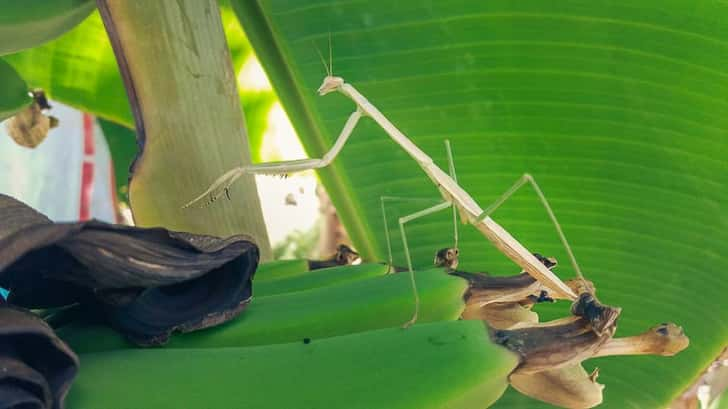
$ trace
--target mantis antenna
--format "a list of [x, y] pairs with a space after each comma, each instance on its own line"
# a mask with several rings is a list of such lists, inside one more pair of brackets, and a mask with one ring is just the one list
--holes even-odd
[[331, 33], [329, 30], [328, 36], [329, 56], [329, 75], [333, 77], [333, 66], [332, 47], [332, 38]]
[[314, 45], [314, 47], [316, 50], [319, 56], [328, 76], [332, 76], [333, 74], [333, 69], [331, 55], [331, 49], [330, 36], [329, 38], [329, 49], [330, 61], [330, 65], [326, 63], [326, 61], [319, 48]]

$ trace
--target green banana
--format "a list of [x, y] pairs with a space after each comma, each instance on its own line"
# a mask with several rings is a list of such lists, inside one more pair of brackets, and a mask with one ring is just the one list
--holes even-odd
[[258, 268], [256, 279], [259, 281], [272, 279], [289, 278], [295, 276], [299, 276], [306, 272], [335, 267], [349, 266], [361, 261], [359, 254], [350, 247], [344, 244], [338, 245], [334, 254], [322, 260], [295, 259], [291, 260], [278, 260], [266, 263]]
[[323, 268], [281, 278], [258, 281], [256, 272], [256, 279], [254, 289], [256, 296], [267, 296], [306, 290], [333, 285], [345, 282], [359, 280], [364, 278], [385, 275], [388, 271], [388, 266], [384, 264], [374, 263], [367, 263], [358, 265]]
[[15, 70], [13, 67], [0, 58], [0, 121], [10, 117], [31, 104], [33, 100], [30, 96], [28, 88], [25, 82]]
[[95, 9], [96, 3], [92, 0], [60, 0], [34, 1], [0, 0], [0, 51], [0, 55], [6, 54], [37, 46], [63, 34], [78, 24]]
[[[72, 407], [171, 407], [167, 400], [174, 396], [175, 405], [182, 401], [191, 407], [213, 407], [260, 408], [273, 407], [298, 408], [359, 407], [434, 408], [487, 407], [503, 393], [507, 381], [521, 392], [538, 399], [572, 409], [587, 409], [602, 402], [602, 386], [596, 382], [598, 371], [588, 374], [580, 366], [584, 360], [600, 356], [653, 354], [671, 356], [686, 348], [689, 342], [682, 329], [674, 324], [661, 324], [640, 335], [623, 338], [613, 338], [616, 325], [612, 325], [606, 333], [596, 334], [589, 319], [573, 316], [554, 321], [506, 330], [492, 329], [479, 319], [414, 325], [410, 329], [391, 328], [321, 339], [307, 339], [294, 343], [239, 348], [124, 350], [80, 355], [83, 366], [80, 378], [70, 400]], [[154, 393], [144, 393], [143, 387], [154, 385]], [[145, 396], [143, 403], [132, 401], [138, 396]], [[320, 393], [322, 384], [329, 389], [326, 394]], [[579, 301], [586, 306], [594, 301]]]
[[455, 321], [418, 325], [408, 329], [392, 328], [312, 341], [244, 348], [128, 350], [81, 355], [82, 369], [67, 399], [67, 407], [78, 409], [91, 408], [227, 408], [246, 409], [350, 408], [426, 409], [431, 408], [467, 409], [487, 407], [499, 398], [508, 385], [508, 376], [520, 362], [517, 355], [491, 341], [485, 326], [481, 321]]
[[[202, 348], [257, 345], [300, 341], [306, 339], [317, 339], [383, 328], [400, 326], [411, 317], [414, 307], [414, 300], [409, 276], [404, 273], [354, 281], [307, 291], [257, 298], [240, 317], [227, 324], [205, 330], [172, 337], [167, 347], [176, 348]], [[464, 295], [468, 289], [468, 282], [460, 277], [446, 274], [441, 268], [417, 272], [417, 285], [421, 302], [418, 322], [423, 323], [458, 319], [465, 307]], [[121, 336], [106, 326], [76, 323], [62, 327], [56, 331], [76, 352], [83, 353], [125, 348], [132, 346]]]
[[262, 281], [273, 280], [298, 276], [307, 272], [308, 272], [308, 260], [302, 259], [294, 259], [292, 260], [276, 260], [260, 264], [256, 270], [255, 279], [256, 284]]

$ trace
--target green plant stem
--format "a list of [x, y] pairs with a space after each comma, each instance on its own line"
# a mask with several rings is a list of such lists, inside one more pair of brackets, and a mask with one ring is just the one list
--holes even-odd
[[211, 0], [146, 1], [136, 0], [98, 0], [99, 9], [116, 56], [134, 114], [138, 140], [142, 150], [132, 167], [129, 198], [135, 221], [139, 226], [162, 226], [170, 229], [225, 237], [244, 233], [252, 236], [260, 247], [263, 259], [270, 257], [270, 247], [263, 219], [254, 178], [247, 176], [229, 192], [233, 200], [222, 199], [211, 206], [195, 209], [182, 209], [182, 205], [202, 191], [218, 176], [231, 168], [250, 163], [244, 120], [238, 97], [235, 77], [216, 2]]

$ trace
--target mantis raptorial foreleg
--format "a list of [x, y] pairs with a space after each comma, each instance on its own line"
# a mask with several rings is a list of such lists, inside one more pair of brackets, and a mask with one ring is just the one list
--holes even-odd
[[282, 175], [306, 170], [322, 168], [329, 165], [342, 149], [363, 114], [361, 110], [357, 109], [350, 115], [331, 149], [321, 158], [293, 160], [289, 161], [274, 162], [244, 166], [232, 169], [221, 176], [203, 193], [183, 206], [184, 208], [189, 207], [207, 198], [206, 203], [214, 202], [222, 193], [227, 194], [228, 188], [241, 176], [246, 173], [255, 174]]
[[430, 157], [417, 146], [398, 129], [372, 104], [351, 85], [345, 82], [343, 78], [328, 74], [317, 92], [322, 96], [332, 92], [338, 92], [351, 99], [356, 105], [356, 111], [351, 114], [333, 147], [322, 159], [311, 159], [291, 162], [246, 166], [231, 170], [220, 178], [204, 193], [187, 205], [203, 200], [209, 193], [212, 199], [218, 195], [243, 173], [284, 173], [326, 166], [339, 152], [350, 135], [361, 116], [365, 114], [371, 118], [403, 149], [419, 164], [422, 169], [438, 188], [445, 202], [450, 202], [459, 211], [465, 222], [472, 224], [504, 254], [535, 278], [549, 287], [556, 295], [576, 301], [577, 297], [574, 291], [543, 265], [537, 258], [496, 222], [488, 216], [472, 197], [449, 175], [437, 166]]

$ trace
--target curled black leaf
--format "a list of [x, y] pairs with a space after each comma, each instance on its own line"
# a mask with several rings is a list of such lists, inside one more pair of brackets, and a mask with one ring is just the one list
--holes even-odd
[[8, 302], [28, 308], [49, 308], [78, 303], [102, 310], [113, 325], [139, 345], [153, 345], [165, 343], [172, 331], [189, 331], [218, 324], [240, 313], [252, 298], [252, 280], [259, 258], [258, 248], [249, 237], [241, 235], [223, 239], [209, 236], [169, 231], [162, 228], [138, 228], [93, 221], [74, 223], [54, 223], [38, 212], [8, 196], [0, 195], [0, 285], [11, 290]]
[[45, 322], [30, 312], [3, 304], [0, 308], [0, 409], [59, 409], [63, 408], [63, 401], [78, 370], [79, 362], [77, 357], [64, 342], [60, 340]]

